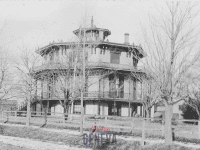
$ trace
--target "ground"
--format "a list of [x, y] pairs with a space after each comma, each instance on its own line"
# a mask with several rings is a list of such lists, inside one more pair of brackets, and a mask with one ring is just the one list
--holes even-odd
[[62, 144], [64, 143], [54, 142], [56, 143], [48, 142], [44, 142], [36, 140], [29, 139], [25, 138], [14, 137], [8, 136], [0, 136], [0, 139], [1, 143], [5, 143], [4, 144], [0, 146], [0, 149], [5, 150], [5, 149], [12, 150], [57, 150], [88, 150], [84, 148], [75, 148], [65, 145]]
[[[3, 130], [4, 134], [0, 135], [0, 142], [4, 144], [0, 147], [1, 149], [16, 150], [26, 150], [55, 150], [53, 149], [63, 150], [84, 149], [84, 150], [93, 148], [91, 147], [93, 146], [87, 146], [83, 145], [83, 141], [80, 132], [74, 130], [64, 129], [59, 129], [41, 128], [37, 126], [33, 126], [28, 128], [23, 125], [4, 124], [0, 124], [0, 126], [4, 128]], [[109, 145], [111, 146], [104, 148], [107, 149], [129, 149], [133, 149], [137, 150], [140, 146], [140, 142], [141, 138], [132, 137], [128, 136], [118, 136], [117, 134], [117, 145]], [[188, 146], [183, 148], [186, 150], [190, 150], [200, 148], [200, 145], [194, 144], [187, 144], [175, 142], [175, 144], [176, 144], [180, 145], [175, 149], [182, 149], [181, 146]], [[158, 144], [157, 149], [164, 149], [160, 147], [159, 146], [163, 145], [164, 141], [160, 140], [156, 139], [158, 140], [146, 140], [147, 143], [151, 145], [156, 143]], [[146, 149], [151, 149], [148, 147], [146, 147]], [[89, 131], [85, 131], [86, 134]], [[169, 148], [172, 149], [174, 148]]]

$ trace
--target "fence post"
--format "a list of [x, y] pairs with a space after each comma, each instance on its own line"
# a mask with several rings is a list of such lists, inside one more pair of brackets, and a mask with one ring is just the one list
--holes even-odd
[[142, 138], [141, 145], [144, 146], [145, 144], [145, 124], [146, 122], [144, 118], [143, 120], [142, 133]]
[[198, 121], [198, 130], [199, 140], [200, 138], [200, 121]]
[[134, 131], [133, 132], [134, 128], [134, 119], [133, 117], [131, 124], [131, 130], [132, 134]]

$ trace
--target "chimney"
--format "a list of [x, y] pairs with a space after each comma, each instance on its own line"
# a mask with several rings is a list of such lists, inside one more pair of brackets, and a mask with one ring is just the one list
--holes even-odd
[[124, 44], [129, 44], [129, 34], [127, 33], [125, 33], [124, 36], [125, 39]]

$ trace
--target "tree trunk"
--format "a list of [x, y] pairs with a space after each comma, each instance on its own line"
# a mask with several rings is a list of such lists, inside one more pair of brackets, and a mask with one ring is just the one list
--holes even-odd
[[48, 124], [47, 123], [47, 119], [48, 107], [48, 100], [47, 103], [45, 107], [44, 108], [44, 125]]
[[[146, 110], [146, 118], [150, 118], [150, 111], [148, 107]], [[149, 123], [150, 121], [150, 119], [147, 119], [146, 122]]]
[[26, 119], [27, 117], [26, 122], [26, 126], [30, 126], [30, 118], [31, 114], [30, 109], [30, 95], [29, 97], [30, 93], [27, 98], [27, 112]]
[[[145, 118], [150, 118], [150, 108], [149, 108], [146, 106], [144, 107], [146, 114]], [[146, 119], [147, 124], [149, 121], [150, 123], [150, 119]]]
[[[150, 109], [148, 107], [146, 110], [146, 118], [151, 118], [150, 117]], [[150, 119], [148, 119], [148, 120], [149, 120]]]
[[64, 120], [63, 121], [65, 124], [65, 120], [69, 119], [68, 118], [68, 114], [69, 100], [69, 90], [68, 89], [64, 89], [64, 99], [63, 106], [64, 110], [63, 117]]
[[64, 106], [64, 111], [63, 118], [65, 122], [65, 120], [67, 110], [66, 106]]
[[[42, 100], [40, 100], [40, 103], [41, 111], [40, 115], [43, 115], [43, 107]], [[42, 119], [42, 116], [41, 117]]]
[[198, 127], [198, 136], [200, 140], [200, 118], [199, 116]]
[[165, 144], [167, 145], [171, 145], [172, 143], [172, 125], [171, 121], [173, 112], [173, 105], [169, 104], [165, 106]]
[[45, 108], [45, 117], [44, 115], [45, 120], [44, 125], [48, 124], [47, 123], [47, 118], [49, 105], [49, 101], [47, 99], [47, 104]]
[[44, 109], [44, 125], [48, 124], [47, 123], [47, 105]]
[[68, 109], [69, 111], [68, 107], [69, 109], [69, 104], [65, 104], [63, 108], [64, 108], [64, 112], [63, 117], [64, 121], [67, 120], [68, 120]]

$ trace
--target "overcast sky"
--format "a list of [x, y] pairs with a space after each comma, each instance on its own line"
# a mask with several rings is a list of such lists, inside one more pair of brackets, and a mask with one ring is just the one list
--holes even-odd
[[56, 42], [59, 40], [68, 41], [72, 39], [73, 35], [72, 31], [77, 29], [83, 22], [83, 19], [86, 14], [87, 24], [90, 25], [91, 16], [93, 16], [95, 25], [100, 28], [105, 28], [110, 30], [111, 34], [108, 39], [113, 42], [124, 43], [124, 33], [130, 33], [130, 43], [140, 44], [141, 28], [141, 22], [142, 24], [146, 21], [148, 14], [153, 12], [153, 1], [140, 1], [132, 0], [134, 1], [126, 0], [128, 1], [118, 0], [102, 0], [104, 1], [96, 0], [87, 0], [83, 1], [79, 0], [54, 1], [50, 0], [37, 0], [35, 1], [25, 0], [23, 1], [0, 1], [0, 24], [4, 31], [0, 34], [1, 46], [6, 47], [9, 52], [17, 54], [24, 44], [27, 48], [28, 47], [34, 51], [36, 48], [44, 46], [48, 44], [54, 40]]

